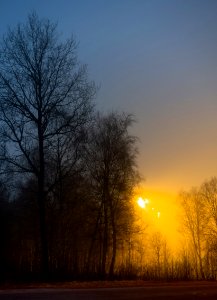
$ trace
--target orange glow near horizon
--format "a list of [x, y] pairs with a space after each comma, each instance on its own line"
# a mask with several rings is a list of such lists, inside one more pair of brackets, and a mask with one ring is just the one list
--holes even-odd
[[140, 209], [139, 213], [144, 222], [148, 224], [148, 232], [156, 231], [161, 232], [166, 239], [168, 243], [172, 249], [176, 249], [179, 244], [180, 240], [180, 235], [178, 231], [179, 225], [177, 215], [178, 217], [178, 205], [176, 200], [176, 196], [177, 195], [163, 191], [152, 190], [154, 189], [149, 190], [144, 188], [142, 188], [135, 192], [135, 197], [138, 209]]

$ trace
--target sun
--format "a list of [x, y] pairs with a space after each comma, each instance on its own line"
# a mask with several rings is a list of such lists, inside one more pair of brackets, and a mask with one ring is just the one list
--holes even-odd
[[148, 199], [144, 199], [141, 197], [139, 197], [137, 201], [138, 205], [142, 208], [146, 208], [146, 205], [149, 204], [150, 201]]
[[[140, 208], [149, 210], [147, 205], [150, 204], [150, 200], [148, 199], [143, 199], [142, 197], [138, 197], [137, 203]], [[161, 213], [162, 212], [158, 211], [156, 213], [156, 210], [153, 206], [151, 209], [152, 215], [156, 215], [159, 220]]]
[[141, 189], [136, 193], [135, 198], [135, 203], [139, 209], [138, 213], [142, 221], [147, 223], [149, 228], [149, 235], [153, 231], [157, 231], [161, 232], [173, 249], [176, 249], [179, 244], [180, 240], [180, 236], [178, 230], [178, 220], [177, 216], [178, 208], [174, 195], [163, 191], [147, 190]]

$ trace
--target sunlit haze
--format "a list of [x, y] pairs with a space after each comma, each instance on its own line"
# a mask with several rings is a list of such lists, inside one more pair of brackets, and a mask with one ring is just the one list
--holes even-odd
[[[144, 221], [144, 224], [148, 224], [148, 230], [151, 230], [153, 232], [160, 232], [167, 240], [172, 249], [176, 250], [178, 246], [180, 246], [181, 239], [180, 230], [180, 216], [178, 210], [179, 205], [175, 197], [172, 193], [168, 193], [144, 189], [140, 188], [135, 193], [135, 203], [139, 206], [141, 219]], [[148, 196], [148, 199], [144, 198]]]

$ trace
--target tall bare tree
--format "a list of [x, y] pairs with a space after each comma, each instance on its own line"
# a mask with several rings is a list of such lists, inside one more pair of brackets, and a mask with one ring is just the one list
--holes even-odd
[[[70, 165], [69, 152], [65, 150], [68, 144], [72, 146], [70, 141], [78, 142], [82, 138], [83, 132], [83, 127], [88, 121], [92, 107], [91, 101], [95, 93], [94, 83], [89, 82], [87, 78], [86, 67], [78, 64], [75, 39], [71, 38], [63, 42], [58, 35], [56, 25], [46, 19], [41, 19], [33, 12], [25, 24], [19, 24], [14, 30], [9, 30], [2, 41], [0, 51], [0, 100], [1, 152], [0, 159], [8, 163], [5, 170], [25, 174], [32, 174], [36, 177], [38, 184], [37, 194], [40, 222], [41, 254], [42, 272], [47, 275], [49, 268], [49, 263], [46, 224], [46, 195], [55, 183], [47, 180], [47, 172], [50, 159], [56, 152], [65, 172]], [[53, 178], [58, 180], [59, 176]], [[63, 150], [60, 156], [60, 149]]]
[[204, 204], [206, 208], [208, 217], [209, 217], [209, 223], [206, 229], [207, 233], [206, 235], [207, 237], [207, 251], [206, 264], [207, 270], [209, 267], [210, 277], [211, 278], [216, 278], [217, 274], [217, 261], [216, 257], [217, 251], [217, 178], [215, 177], [214, 177], [204, 182], [201, 187], [201, 194], [203, 201]]
[[[102, 247], [100, 270], [102, 277], [108, 272], [111, 278], [114, 272], [118, 245], [118, 240], [123, 232], [126, 234], [131, 223], [131, 213], [132, 207], [130, 200], [132, 197], [132, 191], [138, 178], [135, 164], [136, 160], [136, 150], [135, 145], [136, 139], [129, 134], [129, 128], [132, 123], [132, 117], [128, 115], [112, 113], [107, 115], [98, 115], [90, 133], [90, 141], [86, 150], [87, 157], [86, 161], [92, 183], [98, 203], [98, 214], [96, 220], [96, 224], [92, 242], [90, 249], [90, 255], [93, 248], [94, 239], [97, 233], [101, 232]], [[111, 257], [108, 256], [111, 252]]]
[[193, 252], [195, 259], [195, 269], [197, 278], [205, 279], [204, 269], [204, 265], [203, 260], [205, 253], [206, 239], [206, 235], [209, 221], [209, 217], [207, 214], [207, 209], [202, 198], [200, 189], [196, 188], [192, 188], [189, 192], [182, 192], [180, 195], [181, 203], [183, 210], [183, 224], [186, 232], [189, 236], [192, 243]]

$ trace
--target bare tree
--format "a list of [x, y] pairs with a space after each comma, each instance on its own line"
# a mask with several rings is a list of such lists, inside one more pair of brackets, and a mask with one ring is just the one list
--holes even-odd
[[201, 190], [201, 195], [205, 206], [207, 211], [207, 215], [209, 216], [209, 223], [206, 230], [207, 230], [207, 246], [206, 265], [207, 269], [209, 269], [211, 279], [212, 278], [216, 278], [217, 274], [217, 263], [216, 259], [217, 249], [217, 178], [215, 177], [214, 177], [209, 180], [203, 183], [200, 190]]
[[205, 279], [203, 259], [205, 252], [206, 236], [209, 220], [209, 216], [207, 215], [207, 211], [202, 198], [200, 189], [194, 188], [188, 192], [184, 192], [180, 194], [182, 209], [183, 207], [183, 224], [186, 232], [190, 238], [193, 248], [193, 254], [195, 258], [195, 269], [197, 278]]
[[132, 216], [130, 199], [132, 195], [132, 190], [138, 178], [135, 163], [136, 155], [135, 142], [135, 138], [129, 134], [129, 127], [132, 123], [132, 118], [128, 115], [121, 115], [113, 113], [106, 116], [98, 115], [89, 136], [90, 140], [86, 150], [87, 159], [86, 160], [93, 188], [97, 197], [98, 209], [98, 214], [96, 218], [96, 224], [92, 242], [90, 248], [90, 256], [93, 248], [94, 236], [101, 231], [102, 243], [102, 247], [101, 264], [100, 269], [102, 276], [105, 276], [108, 263], [109, 245], [111, 245], [110, 251], [111, 255], [108, 271], [111, 278], [114, 272], [118, 243], [117, 238], [120, 237], [121, 233], [129, 231], [130, 221]]
[[162, 261], [164, 242], [162, 234], [160, 232], [156, 232], [152, 235], [151, 240], [151, 246], [154, 257], [153, 258], [154, 263], [156, 271], [156, 273], [155, 275], [157, 279], [160, 279], [162, 270]]
[[201, 187], [201, 191], [202, 197], [204, 201], [205, 206], [207, 207], [207, 211], [211, 218], [212, 228], [213, 233], [216, 237], [217, 233], [217, 178], [213, 177], [208, 181], [204, 182]]
[[[80, 66], [77, 61], [76, 44], [73, 38], [69, 39], [65, 42], [59, 41], [56, 25], [45, 19], [39, 19], [37, 15], [33, 13], [28, 18], [26, 24], [20, 24], [13, 30], [9, 30], [7, 34], [3, 39], [0, 50], [0, 95], [1, 151], [0, 159], [8, 163], [4, 171], [12, 171], [21, 174], [33, 174], [37, 179], [38, 184], [37, 195], [40, 220], [41, 254], [42, 271], [47, 274], [49, 269], [47, 235], [46, 230], [46, 196], [55, 183], [48, 180], [47, 175], [48, 166], [52, 157], [62, 148], [67, 153], [60, 158], [65, 173], [71, 164], [65, 147], [69, 141], [79, 141], [83, 133], [83, 126], [87, 123], [92, 107], [91, 100], [96, 91], [93, 83], [88, 82], [85, 66]], [[58, 180], [59, 176], [53, 179]]]

